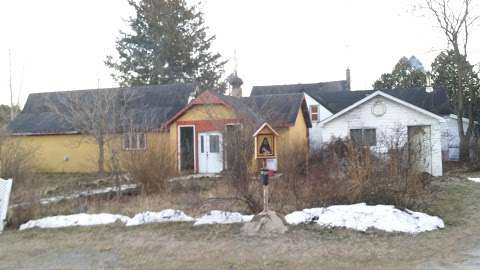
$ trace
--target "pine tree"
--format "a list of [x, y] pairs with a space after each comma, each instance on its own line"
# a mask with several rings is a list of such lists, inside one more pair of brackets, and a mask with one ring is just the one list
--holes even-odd
[[[476, 96], [477, 96], [480, 89], [480, 79], [477, 73], [475, 72], [474, 67], [465, 57], [462, 57], [462, 66], [465, 72], [459, 72], [458, 64], [456, 63], [454, 51], [450, 50], [448, 51], [442, 52], [437, 56], [432, 64], [432, 76], [435, 87], [440, 87], [444, 88], [448, 91], [452, 104], [455, 105], [455, 99], [457, 95], [456, 91], [458, 82], [461, 82], [462, 87], [460, 88], [464, 89], [464, 94], [467, 101], [471, 101]], [[462, 78], [457, 77], [461, 74]]]
[[[457, 112], [458, 103], [456, 102], [458, 95], [459, 84], [463, 92], [465, 109], [464, 113], [464, 117], [473, 118], [476, 122], [480, 117], [480, 77], [474, 66], [467, 60], [465, 56], [462, 56], [460, 62], [453, 50], [442, 52], [437, 56], [432, 64], [432, 76], [434, 83], [434, 87], [441, 87], [447, 90], [451, 103], [455, 108]], [[473, 123], [469, 123], [470, 129], [473, 129]], [[462, 69], [461, 73], [458, 63], [460, 63]], [[467, 129], [467, 133], [472, 132], [475, 130], [468, 131]]]
[[180, 82], [195, 82], [203, 90], [213, 90], [223, 92], [226, 84], [220, 80], [224, 71], [223, 67], [226, 62], [221, 59], [221, 55], [211, 51], [211, 45], [216, 36], [208, 36], [203, 16], [196, 6], [188, 6], [184, 0], [143, 0], [137, 1], [129, 0], [129, 4], [135, 9], [136, 15], [129, 20], [131, 31], [127, 32], [120, 31], [121, 37], [116, 43], [118, 55], [117, 59], [111, 56], [107, 57], [106, 65], [116, 70], [112, 76], [123, 86], [162, 84]]
[[373, 88], [377, 90], [382, 90], [399, 88], [426, 87], [426, 74], [424, 70], [413, 65], [411, 61], [405, 57], [402, 57], [396, 65], [391, 73], [382, 74], [380, 78], [374, 83]]

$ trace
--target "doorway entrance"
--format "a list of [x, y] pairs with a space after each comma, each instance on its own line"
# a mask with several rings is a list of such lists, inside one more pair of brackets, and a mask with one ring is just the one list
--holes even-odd
[[431, 126], [408, 126], [408, 136], [409, 156], [410, 164], [414, 166], [418, 171], [432, 173], [432, 155], [431, 132]]
[[199, 173], [220, 173], [223, 169], [223, 160], [222, 133], [218, 132], [205, 132], [199, 134]]
[[193, 126], [179, 126], [179, 147], [180, 151], [179, 156], [180, 154], [179, 161], [179, 168], [181, 172], [193, 173], [195, 169], [195, 145], [194, 134], [195, 134]]

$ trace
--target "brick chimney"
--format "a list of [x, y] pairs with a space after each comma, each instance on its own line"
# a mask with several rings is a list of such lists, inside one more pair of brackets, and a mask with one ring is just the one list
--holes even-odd
[[351, 89], [351, 72], [349, 68], [347, 66], [346, 73], [346, 87], [349, 92]]

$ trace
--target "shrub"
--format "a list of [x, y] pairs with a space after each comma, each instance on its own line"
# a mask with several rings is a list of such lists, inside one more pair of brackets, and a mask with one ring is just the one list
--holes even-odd
[[229, 199], [238, 200], [244, 202], [252, 213], [259, 212], [262, 208], [261, 188], [255, 177], [256, 164], [253, 163], [254, 151], [253, 147], [254, 143], [253, 138], [251, 135], [253, 133], [248, 125], [243, 128], [225, 131], [230, 133], [223, 137], [226, 138], [225, 143], [225, 151], [227, 158], [227, 167], [225, 171], [225, 176], [228, 186], [231, 190], [228, 192], [233, 196]]
[[383, 151], [366, 147], [359, 147], [349, 140], [338, 139], [333, 142], [324, 146], [321, 150], [321, 154], [316, 154], [316, 159], [311, 161], [311, 168], [307, 183], [311, 188], [310, 192], [318, 194], [317, 201], [312, 194], [307, 194], [305, 201], [309, 203], [333, 204], [365, 202], [375, 204], [393, 204], [399, 207], [407, 207], [413, 203], [414, 199], [424, 192], [430, 176], [417, 170], [416, 164], [417, 160], [410, 149], [410, 154], [406, 144], [392, 143], [382, 145]]
[[22, 144], [18, 141], [14, 140], [2, 139], [0, 146], [0, 176], [5, 179], [8, 178], [14, 178], [15, 180], [22, 181], [27, 179], [33, 175], [34, 171], [34, 157], [35, 149], [31, 148], [26, 145]]
[[129, 151], [124, 154], [122, 158], [122, 163], [125, 170], [134, 181], [142, 185], [142, 191], [148, 194], [163, 192], [166, 190], [168, 179], [176, 175], [177, 171], [175, 167], [175, 154], [167, 147], [162, 146], [162, 142], [157, 145], [159, 146], [154, 146], [145, 151]]

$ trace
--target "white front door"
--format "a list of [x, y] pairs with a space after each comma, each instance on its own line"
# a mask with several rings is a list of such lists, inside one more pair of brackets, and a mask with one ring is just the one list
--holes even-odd
[[199, 149], [199, 173], [220, 173], [223, 169], [223, 159], [222, 138], [222, 134], [219, 132], [207, 132], [203, 133], [199, 133], [199, 141], [198, 145]]

